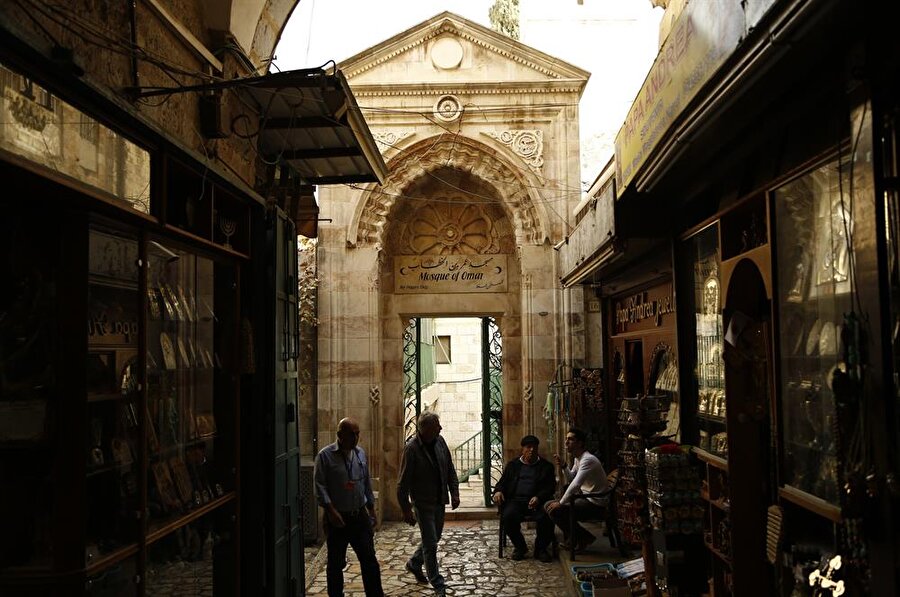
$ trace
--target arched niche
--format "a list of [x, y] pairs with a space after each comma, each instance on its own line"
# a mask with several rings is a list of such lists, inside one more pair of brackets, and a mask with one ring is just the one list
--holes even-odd
[[483, 143], [467, 137], [445, 134], [420, 141], [403, 150], [388, 163], [391, 174], [382, 186], [371, 186], [365, 190], [348, 229], [347, 243], [351, 246], [373, 245], [384, 246], [387, 219], [397, 201], [416, 200], [410, 193], [411, 185], [424, 178], [440, 178], [440, 172], [449, 168], [469, 175], [494, 189], [494, 193], [512, 225], [516, 242], [519, 246], [541, 244], [548, 239], [550, 227], [546, 209], [535, 193], [540, 184], [531, 174], [510, 164], [500, 153]]

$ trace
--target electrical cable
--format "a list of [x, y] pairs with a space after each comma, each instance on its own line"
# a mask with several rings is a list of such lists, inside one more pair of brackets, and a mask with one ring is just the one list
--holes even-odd
[[[114, 31], [98, 29], [94, 23], [84, 19], [79, 15], [58, 4], [45, 4], [46, 10], [33, 0], [24, 0], [39, 13], [65, 30], [80, 36], [88, 42], [118, 54], [134, 56], [157, 67], [163, 74], [171, 79], [180, 88], [185, 87], [184, 83], [176, 78], [175, 74], [206, 80], [223, 80], [219, 77], [198, 71], [193, 71], [174, 65], [143, 48], [134, 47], [129, 40], [123, 37], [116, 39]], [[452, 160], [452, 156], [461, 131], [461, 122], [456, 131], [452, 131], [431, 117], [433, 110], [396, 110], [361, 107], [360, 111], [364, 110], [414, 114], [424, 117], [430, 123], [453, 135], [447, 158], [448, 165]], [[420, 168], [424, 174], [471, 197], [492, 202], [497, 200], [461, 188], [444, 179], [424, 168]], [[516, 106], [477, 106], [485, 120], [487, 112], [522, 109]], [[274, 160], [270, 160], [261, 155], [258, 150], [249, 144], [259, 159], [268, 165], [278, 165], [283, 151]], [[544, 203], [554, 215], [569, 226], [568, 221], [564, 218], [545, 200], [531, 200], [536, 203]], [[150, 104], [148, 98], [139, 98], [142, 103], [151, 107], [157, 107], [166, 103], [172, 96], [168, 95], [158, 103]], [[319, 68], [324, 70], [330, 63], [332, 67], [332, 76], [338, 70], [335, 60], [329, 60]], [[536, 104], [529, 108], [554, 107], [562, 107], [570, 104]], [[17, 6], [34, 20], [34, 16], [22, 5], [20, 0], [15, 0]], [[252, 134], [236, 134], [240, 138], [246, 140], [258, 135], [258, 131]], [[530, 174], [526, 170], [510, 164], [510, 168], [522, 174]], [[429, 151], [442, 142], [442, 134], [436, 138]], [[298, 89], [302, 101], [316, 100], [305, 95]], [[539, 186], [523, 184], [530, 188], [546, 189], [548, 185]], [[59, 20], [52, 13], [67, 17], [68, 22]], [[37, 20], [36, 24], [49, 35], [49, 33]], [[296, 112], [292, 112], [291, 121], [297, 117]], [[415, 157], [414, 165], [422, 158]], [[558, 183], [561, 181], [547, 180], [551, 183]], [[495, 180], [491, 182], [506, 182]], [[578, 189], [579, 195], [583, 189]]]
[[[569, 189], [573, 195], [577, 194], [580, 200], [581, 195], [586, 189], [582, 186], [576, 187], [568, 185], [557, 179], [542, 177], [545, 182], [543, 185], [533, 185], [522, 182], [522, 186], [537, 189], [555, 188], [562, 189]], [[431, 124], [441, 129], [449, 135], [458, 135], [457, 131], [452, 130], [442, 123], [433, 118], [433, 110], [426, 113], [411, 110], [408, 114], [420, 116], [424, 118]], [[507, 162], [506, 165], [510, 168], [528, 176], [534, 175], [533, 172]], [[326, 116], [325, 118], [333, 122], [342, 126], [347, 126], [356, 133], [360, 135], [360, 131], [355, 130], [346, 123], [339, 122]], [[399, 146], [379, 141], [384, 145], [401, 151], [404, 149]], [[275, 94], [284, 93], [283, 91], [265, 89], [260, 91], [267, 93]], [[325, 103], [321, 100], [306, 97], [307, 101]], [[485, 179], [495, 182], [504, 182], [497, 179]], [[516, 109], [521, 112], [521, 107]]]

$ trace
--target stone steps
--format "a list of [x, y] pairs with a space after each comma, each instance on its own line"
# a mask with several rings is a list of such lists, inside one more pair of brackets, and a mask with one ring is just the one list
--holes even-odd
[[486, 508], [482, 506], [478, 507], [469, 507], [461, 506], [456, 510], [452, 510], [448, 507], [445, 513], [445, 521], [489, 520], [497, 517], [497, 512], [496, 508]]

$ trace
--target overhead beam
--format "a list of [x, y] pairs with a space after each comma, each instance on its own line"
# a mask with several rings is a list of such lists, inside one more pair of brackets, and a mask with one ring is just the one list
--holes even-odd
[[157, 14], [167, 27], [171, 30], [200, 58], [208, 63], [219, 73], [223, 72], [224, 67], [221, 61], [217, 59], [201, 41], [193, 35], [191, 31], [181, 23], [157, 0], [145, 0], [146, 4]]
[[265, 130], [323, 128], [333, 128], [344, 124], [335, 118], [320, 116], [307, 116], [305, 117], [271, 118], [266, 120], [262, 125], [262, 129]]
[[335, 176], [307, 177], [303, 177], [303, 180], [311, 184], [320, 185], [345, 184], [356, 183], [375, 183], [379, 182], [378, 178], [373, 174], [371, 175], [357, 175]]
[[329, 148], [317, 148], [305, 149], [285, 150], [274, 155], [288, 161], [297, 160], [324, 159], [346, 157], [355, 157], [363, 155], [361, 151], [358, 147], [333, 147]]

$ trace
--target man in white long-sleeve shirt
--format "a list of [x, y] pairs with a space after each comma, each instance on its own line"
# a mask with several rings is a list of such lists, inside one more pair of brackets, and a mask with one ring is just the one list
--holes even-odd
[[[606, 500], [599, 498], [590, 498], [573, 501], [572, 497], [576, 494], [596, 493], [605, 491], [608, 485], [606, 473], [598, 458], [586, 450], [586, 433], [580, 429], [572, 428], [567, 434], [565, 442], [567, 452], [574, 458], [572, 468], [564, 467], [559, 455], [554, 455], [554, 459], [568, 485], [562, 497], [558, 500], [550, 501], [545, 505], [545, 509], [562, 532], [566, 542], [574, 541], [576, 550], [582, 550], [597, 538], [576, 521], [582, 520], [602, 518], [605, 512]], [[575, 521], [574, 538], [568, 536], [570, 511], [574, 507]]]

